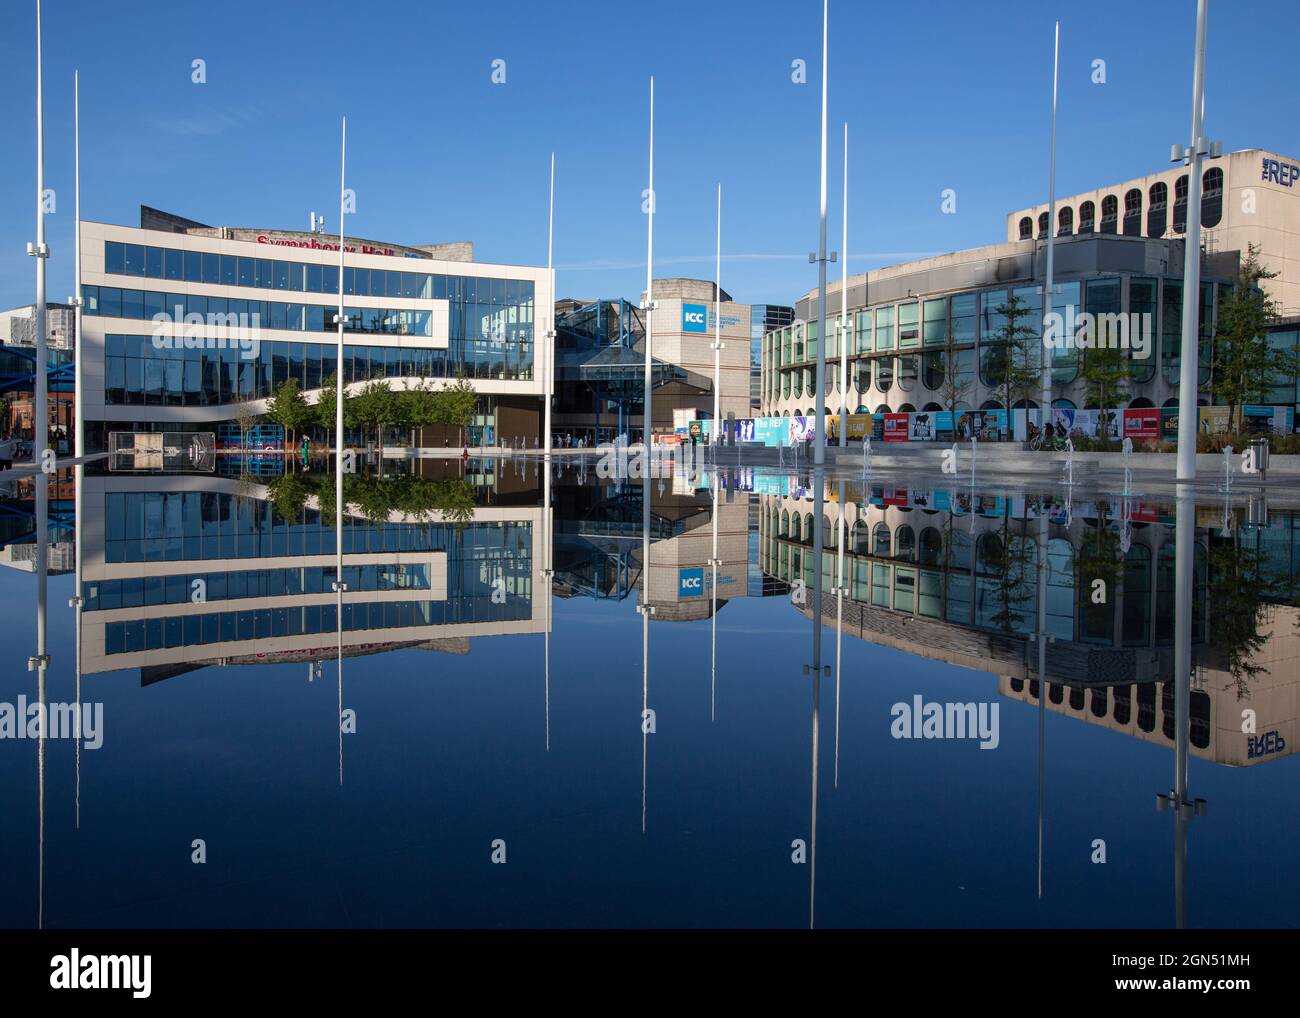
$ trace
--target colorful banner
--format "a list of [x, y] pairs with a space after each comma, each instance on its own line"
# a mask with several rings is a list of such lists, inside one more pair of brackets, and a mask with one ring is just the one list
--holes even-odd
[[1198, 407], [1198, 425], [1200, 434], [1227, 434], [1229, 429], [1229, 412], [1226, 406]]
[[789, 426], [790, 418], [784, 417], [767, 417], [754, 419], [754, 441], [759, 442], [768, 447], [783, 446], [789, 444]]
[[816, 428], [816, 418], [811, 416], [793, 416], [789, 418], [789, 438], [790, 444], [814, 441]]
[[1123, 437], [1135, 440], [1157, 440], [1160, 436], [1161, 417], [1159, 408], [1150, 408], [1127, 409], [1123, 411]]
[[883, 430], [883, 441], [888, 442], [905, 442], [909, 440], [909, 415], [905, 413], [888, 413], [884, 415]]

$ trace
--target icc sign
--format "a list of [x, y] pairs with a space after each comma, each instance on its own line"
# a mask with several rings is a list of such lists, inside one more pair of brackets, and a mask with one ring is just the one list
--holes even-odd
[[705, 305], [699, 304], [688, 304], [684, 303], [682, 307], [682, 328], [684, 332], [698, 332], [702, 333], [707, 331], [707, 309]]

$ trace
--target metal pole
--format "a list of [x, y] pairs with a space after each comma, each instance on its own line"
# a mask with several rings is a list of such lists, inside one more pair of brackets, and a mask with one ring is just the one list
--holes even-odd
[[1176, 479], [1191, 481], [1196, 477], [1197, 395], [1199, 317], [1202, 159], [1206, 148], [1203, 138], [1203, 108], [1208, 0], [1198, 0], [1191, 124], [1191, 148], [1189, 157], [1182, 327], [1179, 397], [1179, 419]]
[[[344, 403], [346, 393], [345, 374], [344, 328], [345, 320], [344, 295], [345, 220], [346, 206], [346, 117], [343, 117], [341, 150], [339, 264], [337, 328], [337, 368], [335, 424], [336, 462], [335, 496], [336, 502], [336, 574], [338, 645], [338, 714], [336, 718], [339, 744], [339, 784], [343, 783], [342, 676], [343, 660], [343, 594], [345, 587], [343, 576], [343, 528], [344, 506], [343, 483]], [[382, 448], [380, 454], [382, 466]]]
[[[712, 444], [717, 445], [721, 443], [720, 388], [720, 354], [722, 347], [720, 336], [720, 284], [721, 218], [722, 189], [720, 182], [717, 186], [717, 225], [714, 314], [715, 322], [714, 352], [713, 409]], [[716, 547], [714, 557], [716, 558]]]
[[550, 188], [548, 226], [548, 258], [547, 265], [550, 290], [548, 313], [550, 326], [546, 334], [546, 348], [543, 354], [544, 398], [544, 445], [545, 457], [548, 462], [552, 451], [552, 406], [554, 391], [554, 367], [556, 336], [554, 304], [556, 300], [553, 260], [554, 188], [555, 162], [554, 152], [552, 152], [550, 163]]
[[827, 136], [828, 46], [828, 0], [824, 0], [822, 63], [821, 144], [820, 175], [820, 211], [818, 260], [819, 270], [818, 319], [819, 325], [816, 379], [814, 463], [821, 466], [825, 460], [825, 431], [826, 313], [827, 203]]
[[[1055, 26], [1054, 56], [1053, 60], [1051, 130], [1049, 166], [1049, 192], [1045, 279], [1041, 310], [1042, 316], [1042, 360], [1040, 377], [1041, 405], [1039, 426], [1042, 431], [1052, 418], [1052, 348], [1046, 340], [1048, 316], [1052, 311], [1054, 291], [1054, 239], [1056, 231], [1055, 185], [1056, 165], [1057, 109], [1059, 64], [1059, 21]], [[1008, 407], [1008, 428], [1011, 429], [1011, 409]], [[1040, 676], [1040, 695], [1042, 691], [1042, 681]], [[1026, 420], [1028, 424], [1028, 410], [1026, 406]]]
[[[848, 343], [847, 308], [848, 246], [847, 240], [848, 214], [847, 184], [848, 180], [848, 126], [847, 121], [844, 125], [844, 155], [842, 212], [843, 216], [841, 249], [842, 273], [840, 334], [841, 362], [840, 376], [841, 408], [838, 445], [842, 448], [847, 446], [848, 387]], [[837, 694], [837, 719], [838, 717], [838, 692]]]
[[[652, 291], [653, 239], [653, 221], [656, 201], [654, 187], [654, 77], [650, 77], [649, 166], [647, 240], [647, 275], [645, 309], [645, 342], [643, 420], [643, 443], [646, 455], [647, 467], [651, 449], [652, 423], [652, 357], [653, 339], [652, 324], [654, 304]], [[648, 533], [646, 539], [648, 548]]]
[[84, 453], [84, 417], [82, 351], [82, 306], [80, 206], [79, 133], [79, 72], [74, 71], [74, 274], [74, 338], [74, 457], [80, 459]]

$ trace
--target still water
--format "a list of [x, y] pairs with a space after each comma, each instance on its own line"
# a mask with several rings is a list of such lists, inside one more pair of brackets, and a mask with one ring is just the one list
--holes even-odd
[[[0, 740], [0, 925], [21, 927], [236, 926], [1295, 926], [1300, 910], [1297, 690], [1300, 685], [1297, 514], [1280, 497], [1129, 495], [1079, 489], [1005, 490], [773, 469], [670, 470], [646, 481], [577, 457], [551, 468], [522, 459], [420, 462], [399, 475], [347, 479], [342, 627], [337, 602], [333, 478], [316, 472], [275, 479], [90, 474], [52, 489], [49, 510], [46, 702], [83, 705], [95, 738], [33, 738], [17, 723]], [[0, 704], [38, 701], [38, 589], [28, 500], [18, 489], [0, 583]], [[1192, 662], [1181, 690], [1175, 680], [1180, 640]], [[1187, 620], [1175, 611], [1179, 583], [1192, 591]], [[1190, 540], [1179, 558], [1176, 519]], [[1049, 681], [1040, 704], [1039, 653]]]

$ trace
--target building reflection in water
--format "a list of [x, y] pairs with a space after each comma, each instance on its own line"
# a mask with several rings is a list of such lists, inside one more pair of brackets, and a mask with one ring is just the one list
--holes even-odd
[[[1038, 708], [1039, 895], [1043, 885], [1046, 712], [1050, 711], [1175, 749], [1175, 780], [1159, 801], [1175, 813], [1176, 925], [1186, 923], [1187, 827], [1203, 806], [1189, 791], [1188, 758], [1248, 767], [1293, 752], [1300, 639], [1294, 587], [1300, 550], [1291, 516], [1233, 509], [1197, 507], [1193, 500], [1081, 499], [1074, 502], [963, 492], [959, 495], [782, 474], [724, 471], [719, 477], [677, 462], [641, 478], [563, 467], [476, 460], [419, 466], [406, 476], [350, 480], [340, 529], [331, 474], [293, 475], [264, 484], [231, 478], [100, 474], [77, 479], [77, 692], [82, 674], [138, 668], [142, 686], [208, 666], [306, 662], [313, 677], [326, 657], [338, 658], [338, 709], [343, 714], [343, 658], [405, 648], [465, 655], [474, 637], [543, 633], [544, 741], [550, 749], [551, 597], [635, 598], [642, 613], [642, 831], [648, 826], [650, 625], [710, 619], [709, 712], [717, 717], [717, 614], [736, 598], [806, 591], [802, 608], [812, 621], [809, 837], [809, 925], [815, 925], [820, 718], [824, 620], [835, 626], [835, 783], [838, 788], [842, 686], [867, 677], [844, 674], [843, 634], [998, 676], [998, 693]], [[36, 695], [45, 699], [45, 582], [49, 553], [37, 555]], [[44, 739], [38, 742], [41, 858], [38, 923], [44, 925]], [[49, 545], [49, 508], [37, 512], [37, 543]], [[1242, 710], [1257, 714], [1255, 732], [1242, 732]], [[1186, 611], [1177, 611], [1178, 589], [1187, 590]]]

